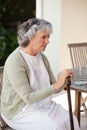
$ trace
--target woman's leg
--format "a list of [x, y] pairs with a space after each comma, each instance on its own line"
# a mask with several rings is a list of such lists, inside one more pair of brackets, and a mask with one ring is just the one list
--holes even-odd
[[[51, 117], [56, 123], [57, 124], [61, 126], [61, 129], [63, 126], [64, 130], [67, 129], [65, 130], [70, 130], [70, 128], [71, 130], [70, 125], [69, 112], [60, 105], [61, 104], [56, 104], [54, 109], [53, 110], [51, 114]], [[76, 116], [73, 115], [74, 126], [74, 130], [80, 130], [80, 129]]]
[[58, 130], [56, 129], [57, 127], [57, 126], [53, 119], [50, 118], [52, 117], [49, 117], [47, 113], [42, 111], [37, 110], [36, 112], [35, 110], [30, 112], [27, 111], [23, 113], [20, 113], [11, 120], [6, 120], [7, 124], [12, 128], [16, 130]]

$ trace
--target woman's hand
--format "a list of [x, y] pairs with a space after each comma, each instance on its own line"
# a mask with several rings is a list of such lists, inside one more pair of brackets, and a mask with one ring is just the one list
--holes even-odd
[[60, 73], [58, 76], [58, 77], [57, 81], [54, 85], [55, 90], [57, 90], [64, 86], [66, 79], [69, 75], [70, 78], [74, 77], [73, 76], [72, 70], [68, 69], [66, 70], [65, 70], [61, 72]]

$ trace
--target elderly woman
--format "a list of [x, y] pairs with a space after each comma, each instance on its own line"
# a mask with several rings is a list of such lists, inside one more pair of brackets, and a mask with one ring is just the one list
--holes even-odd
[[[46, 46], [48, 45], [49, 41], [50, 34], [52, 33], [52, 24], [47, 21], [42, 19], [32, 18], [22, 24], [18, 27], [18, 37], [17, 35], [19, 47], [7, 58], [4, 68], [4, 72], [3, 85], [1, 96], [1, 113], [2, 117], [6, 122], [9, 126], [16, 130], [70, 130], [69, 116], [67, 111], [60, 105], [56, 104], [52, 99], [52, 95], [57, 93], [61, 91], [64, 88], [65, 80], [68, 76], [72, 77], [72, 73], [71, 70], [65, 70], [60, 73], [58, 77], [57, 82], [55, 79], [50, 67], [50, 65], [46, 57], [42, 52], [45, 51]], [[74, 115], [74, 120], [75, 130], [79, 130], [79, 128], [77, 120], [75, 116]]]

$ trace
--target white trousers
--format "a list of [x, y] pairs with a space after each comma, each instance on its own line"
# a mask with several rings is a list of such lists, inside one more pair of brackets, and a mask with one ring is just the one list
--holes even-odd
[[[16, 116], [13, 119], [9, 120], [8, 120], [4, 117], [3, 117], [5, 121], [6, 121], [9, 126], [16, 130], [69, 130], [71, 129], [70, 126], [69, 114], [67, 110], [64, 109], [61, 105], [57, 104], [56, 104], [52, 112], [49, 115], [47, 111], [45, 111], [38, 109], [28, 109], [28, 107], [22, 111]], [[74, 121], [74, 130], [80, 130], [77, 119], [74, 115], [73, 117]]]

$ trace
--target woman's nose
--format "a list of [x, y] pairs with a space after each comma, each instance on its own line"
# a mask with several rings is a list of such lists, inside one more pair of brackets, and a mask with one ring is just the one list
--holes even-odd
[[46, 38], [45, 41], [46, 44], [50, 43], [49, 42], [49, 38]]

